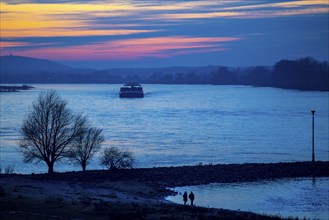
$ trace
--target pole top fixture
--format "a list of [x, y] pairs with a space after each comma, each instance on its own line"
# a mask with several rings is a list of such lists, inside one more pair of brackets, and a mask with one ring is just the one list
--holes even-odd
[[316, 113], [315, 112], [315, 110], [311, 110], [312, 114]]

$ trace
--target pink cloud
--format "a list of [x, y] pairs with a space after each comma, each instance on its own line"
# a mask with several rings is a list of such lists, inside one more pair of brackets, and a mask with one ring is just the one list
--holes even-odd
[[145, 57], [154, 57], [163, 58], [186, 54], [202, 53], [225, 50], [222, 44], [228, 42], [242, 40], [242, 38], [226, 37], [196, 37], [174, 36], [169, 37], [158, 37], [150, 38], [130, 39], [102, 42], [85, 45], [64, 47], [52, 47], [37, 49], [31, 49], [18, 52], [15, 52], [15, 54], [59, 60], [106, 60], [137, 59]]

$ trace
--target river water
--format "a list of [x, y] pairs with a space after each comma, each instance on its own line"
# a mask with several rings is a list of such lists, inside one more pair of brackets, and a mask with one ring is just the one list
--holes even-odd
[[[102, 147], [113, 146], [131, 151], [136, 155], [136, 167], [170, 166], [218, 163], [277, 162], [300, 161], [310, 160], [312, 143], [311, 133], [312, 123], [311, 109], [315, 109], [315, 152], [316, 160], [329, 160], [328, 139], [329, 131], [328, 127], [329, 117], [329, 92], [287, 90], [272, 88], [260, 88], [244, 86], [184, 85], [143, 85], [145, 97], [141, 99], [119, 99], [118, 94], [121, 85], [90, 85], [48, 84], [46, 85], [35, 85], [36, 89], [20, 92], [0, 94], [1, 113], [0, 124], [0, 162], [2, 167], [13, 165], [16, 173], [38, 173], [47, 171], [45, 164], [24, 164], [17, 148], [20, 137], [19, 129], [26, 114], [31, 110], [31, 105], [41, 92], [50, 89], [57, 90], [62, 97], [68, 101], [70, 109], [77, 114], [82, 113], [87, 116], [94, 125], [102, 129], [106, 140]], [[81, 170], [77, 167], [64, 161], [55, 165], [55, 171]], [[101, 169], [98, 154], [86, 169]]]
[[308, 219], [329, 219], [329, 177], [323, 177], [321, 178], [308, 178], [284, 179], [273, 181], [265, 181], [245, 183], [225, 183], [221, 184], [217, 183], [206, 185], [181, 187], [173, 188], [179, 195], [167, 197], [167, 200], [177, 203], [183, 204], [182, 195], [186, 190], [189, 194], [191, 190], [195, 195], [195, 205], [207, 207], [246, 211], [250, 211], [262, 214], [276, 215], [284, 217], [297, 217], [301, 219], [305, 217]]

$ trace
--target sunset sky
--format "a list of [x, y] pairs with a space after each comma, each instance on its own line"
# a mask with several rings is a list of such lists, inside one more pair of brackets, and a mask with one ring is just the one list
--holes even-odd
[[61, 0], [1, 0], [1, 56], [12, 54], [53, 60], [73, 66], [99, 68], [122, 67], [198, 66], [211, 65], [245, 66], [256, 65], [271, 65], [281, 59], [294, 59], [311, 56], [321, 61], [328, 60], [329, 5], [328, 0], [273, 1], [269, 0], [129, 0], [94, 1], [84, 0], [77, 1]]

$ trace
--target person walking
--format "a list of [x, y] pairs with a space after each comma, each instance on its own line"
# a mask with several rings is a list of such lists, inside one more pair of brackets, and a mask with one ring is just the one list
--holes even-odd
[[195, 197], [192, 191], [191, 191], [189, 195], [189, 198], [191, 202], [191, 206], [193, 206], [193, 202]]
[[186, 190], [183, 195], [184, 206], [185, 205], [186, 205], [188, 198]]

